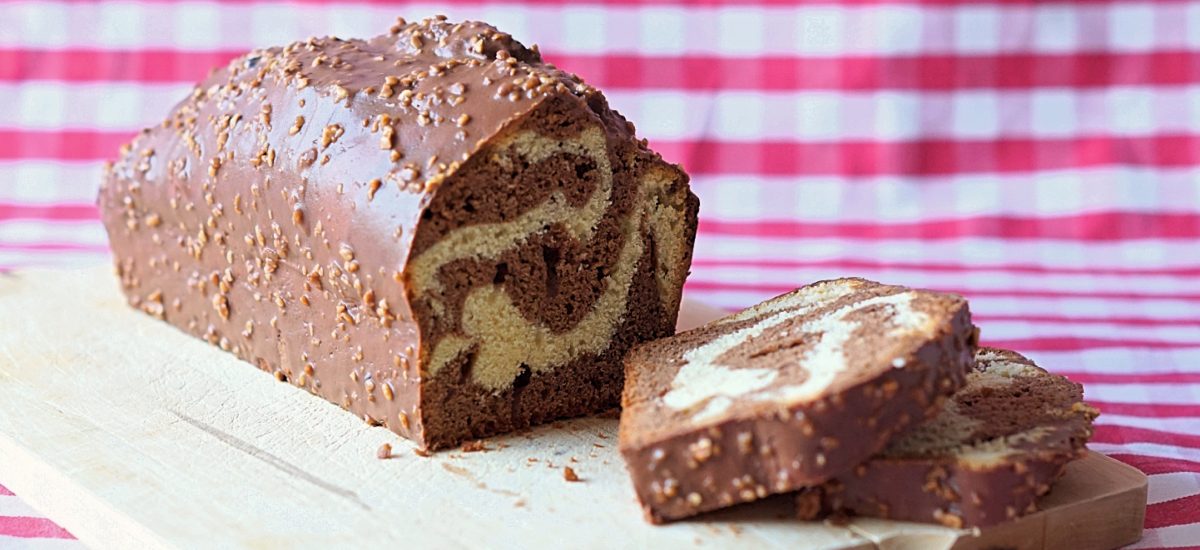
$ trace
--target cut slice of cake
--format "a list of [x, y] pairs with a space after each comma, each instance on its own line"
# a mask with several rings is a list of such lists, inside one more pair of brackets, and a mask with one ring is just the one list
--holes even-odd
[[978, 337], [965, 300], [959, 296], [877, 283], [861, 279], [840, 279], [812, 284], [696, 329], [639, 346], [626, 357], [626, 381], [620, 425], [620, 446], [647, 517], [654, 522], [671, 520], [819, 483], [842, 473], [884, 448], [895, 436], [936, 413], [942, 401], [959, 389], [972, 366]]
[[799, 516], [808, 520], [832, 513], [845, 513], [900, 520], [940, 523], [955, 528], [988, 526], [1036, 511], [1036, 502], [1063, 473], [1067, 463], [1086, 454], [1085, 444], [1092, 434], [1092, 422], [1099, 412], [1084, 403], [1082, 387], [1062, 376], [1050, 374], [1016, 352], [983, 347], [976, 356], [977, 369], [969, 374], [966, 386], [958, 392], [937, 417], [895, 442], [879, 455], [819, 487], [803, 490], [797, 498]]

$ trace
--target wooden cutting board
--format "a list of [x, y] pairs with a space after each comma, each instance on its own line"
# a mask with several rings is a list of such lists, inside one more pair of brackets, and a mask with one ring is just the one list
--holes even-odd
[[[978, 533], [905, 523], [861, 519], [845, 526], [790, 520], [790, 501], [780, 498], [660, 528], [644, 523], [616, 448], [616, 420], [595, 418], [559, 423], [526, 433], [489, 440], [486, 452], [445, 452], [426, 459], [414, 455], [412, 447], [383, 428], [372, 428], [335, 406], [288, 385], [166, 325], [127, 308], [108, 269], [76, 271], [34, 271], [0, 275], [0, 481], [91, 546], [99, 548], [180, 547], [316, 548], [375, 544], [448, 547], [653, 547], [924, 548], [1111, 548], [1139, 539], [1146, 500], [1146, 477], [1136, 470], [1096, 453], [1075, 463], [1043, 503], [1044, 512]], [[682, 324], [694, 325], [715, 312], [691, 306]], [[375, 458], [378, 447], [391, 442], [398, 455], [388, 461]], [[566, 482], [563, 467], [573, 467], [582, 481]]]

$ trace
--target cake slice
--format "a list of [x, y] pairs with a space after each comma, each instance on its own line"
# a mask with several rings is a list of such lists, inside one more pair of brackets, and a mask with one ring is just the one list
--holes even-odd
[[797, 498], [799, 516], [809, 520], [831, 513], [845, 513], [907, 521], [934, 522], [956, 528], [985, 527], [1036, 511], [1036, 499], [1050, 490], [1052, 483], [1062, 475], [1067, 463], [1083, 456], [1098, 411], [1082, 402], [1082, 387], [1061, 376], [1050, 374], [1016, 352], [983, 347], [976, 356], [976, 369], [939, 415], [889, 446], [883, 453], [820, 486], [802, 491]]
[[98, 200], [124, 293], [131, 305], [237, 356], [259, 368], [429, 448], [442, 448], [543, 422], [610, 409], [620, 402], [623, 354], [635, 343], [672, 334], [682, 285], [690, 266], [698, 203], [682, 170], [654, 153], [598, 90], [543, 60], [537, 50], [486, 23], [438, 18], [398, 23], [384, 34], [368, 39], [319, 38], [250, 52], [209, 75], [158, 124], [140, 133], [105, 173]]
[[884, 448], [895, 436], [936, 413], [942, 401], [959, 389], [972, 365], [977, 338], [966, 301], [959, 296], [881, 284], [861, 279], [839, 279], [812, 284], [696, 329], [638, 346], [626, 358], [626, 383], [620, 427], [620, 449], [628, 465], [638, 497], [650, 522], [663, 522], [816, 484], [842, 473]]

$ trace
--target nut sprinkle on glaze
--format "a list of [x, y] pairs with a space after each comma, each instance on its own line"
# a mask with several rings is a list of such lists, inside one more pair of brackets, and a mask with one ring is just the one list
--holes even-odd
[[1067, 463], [1084, 456], [1098, 410], [1083, 402], [1083, 386], [1042, 369], [1026, 358], [1009, 350], [981, 348], [976, 356], [976, 368], [968, 374], [967, 381], [940, 413], [850, 472], [798, 494], [797, 515], [802, 519], [814, 519], [835, 513], [939, 524], [954, 528], [987, 527], [1037, 511], [1036, 503], [1064, 473]]
[[637, 346], [626, 358], [626, 382], [618, 443], [647, 518], [657, 524], [823, 482], [858, 464], [938, 410], [941, 402], [961, 386], [972, 364], [978, 338], [965, 300], [955, 295], [885, 285], [861, 279], [841, 279], [815, 283], [687, 332]]
[[[422, 449], [443, 448], [552, 420], [616, 407], [623, 378], [619, 359], [633, 344], [672, 334], [681, 288], [690, 265], [698, 205], [683, 172], [651, 151], [597, 89], [541, 60], [540, 54], [488, 24], [435, 18], [414, 22], [399, 20], [387, 34], [368, 39], [318, 38], [251, 52], [210, 75], [163, 122], [139, 134], [106, 173], [99, 201], [124, 292], [137, 308], [152, 290], [169, 297], [173, 307], [146, 306], [147, 312], [351, 411], [417, 442]], [[226, 269], [234, 279], [224, 286], [206, 277]]]

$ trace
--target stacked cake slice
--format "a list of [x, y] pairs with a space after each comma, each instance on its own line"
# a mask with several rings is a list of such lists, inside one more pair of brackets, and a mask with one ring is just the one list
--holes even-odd
[[843, 513], [946, 524], [955, 527], [990, 525], [1032, 511], [1037, 497], [1047, 492], [1069, 461], [1082, 455], [1096, 411], [1082, 403], [1082, 387], [1044, 371], [1016, 353], [977, 347], [978, 329], [972, 324], [966, 300], [956, 295], [885, 285], [861, 279], [840, 279], [812, 284], [696, 329], [639, 346], [628, 355], [619, 442], [647, 518], [657, 524], [779, 493], [796, 492], [798, 513], [805, 519]]
[[1013, 351], [984, 348], [976, 355], [976, 370], [968, 375], [967, 384], [949, 401], [938, 416], [897, 441], [870, 460], [821, 485], [799, 492], [796, 508], [801, 518], [814, 519], [830, 513], [845, 513], [909, 521], [936, 522], [952, 527], [982, 527], [1006, 521], [1036, 510], [1036, 499], [1045, 494], [1063, 473], [1068, 462], [1082, 456], [1098, 411], [1082, 402], [1082, 387], [1066, 378], [1049, 373]]
[[966, 303], [961, 297], [875, 283], [857, 278], [816, 283], [692, 331], [643, 345], [628, 355], [619, 442], [647, 516], [658, 523], [823, 482], [872, 456], [919, 422], [937, 413], [941, 402], [960, 388], [973, 364], [977, 336]]

